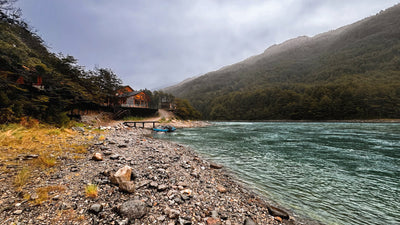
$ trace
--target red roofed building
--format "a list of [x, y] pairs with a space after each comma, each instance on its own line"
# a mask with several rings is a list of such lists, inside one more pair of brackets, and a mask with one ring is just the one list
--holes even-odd
[[134, 91], [131, 87], [127, 86], [126, 86], [118, 90], [117, 91], [116, 96], [120, 97], [118, 102], [121, 107], [138, 108], [149, 108], [150, 98], [145, 92], [141, 91]]

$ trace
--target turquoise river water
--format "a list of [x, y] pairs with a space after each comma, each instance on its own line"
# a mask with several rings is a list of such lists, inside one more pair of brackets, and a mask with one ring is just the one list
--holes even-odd
[[240, 179], [251, 186], [258, 192], [275, 203], [291, 211], [295, 216], [327, 224], [400, 224], [400, 124], [390, 123], [309, 123], [269, 122], [261, 123], [227, 122], [219, 122], [210, 127], [200, 128], [180, 129], [173, 133], [162, 135], [155, 135], [155, 137], [182, 143], [191, 147], [204, 157], [224, 165]]

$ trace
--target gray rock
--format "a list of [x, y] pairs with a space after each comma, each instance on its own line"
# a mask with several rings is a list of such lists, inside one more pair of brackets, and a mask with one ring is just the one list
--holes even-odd
[[70, 168], [70, 172], [77, 172], [81, 170], [78, 168], [78, 167], [74, 166]]
[[216, 218], [218, 218], [218, 212], [214, 210], [212, 211], [211, 212], [211, 217]]
[[165, 216], [160, 216], [156, 218], [157, 220], [161, 222], [165, 220]]
[[214, 163], [210, 163], [210, 168], [216, 169], [220, 169], [224, 166]]
[[71, 209], [73, 207], [69, 204], [64, 202], [60, 205], [60, 209], [63, 210]]
[[101, 204], [96, 204], [98, 203], [91, 205], [90, 209], [89, 211], [95, 214], [97, 214], [102, 211], [103, 207]]
[[182, 194], [180, 195], [182, 200], [186, 200], [185, 201], [190, 199], [190, 196], [186, 194]]
[[289, 219], [289, 214], [283, 210], [273, 206], [268, 206], [268, 210], [269, 214], [275, 217], [279, 217], [283, 219]]
[[102, 153], [106, 156], [112, 155], [114, 153], [111, 151], [105, 151]]
[[138, 188], [140, 188], [146, 186], [150, 183], [152, 182], [149, 180], [144, 180], [140, 182], [139, 181]]
[[102, 146], [99, 148], [103, 151], [110, 150], [110, 148], [106, 146]]
[[180, 215], [180, 211], [175, 209], [172, 209], [168, 207], [164, 210], [164, 212], [168, 217], [169, 218], [171, 219], [175, 219], [179, 217]]
[[130, 193], [134, 193], [135, 191], [135, 185], [133, 181], [123, 181], [119, 183], [119, 189], [124, 192]]
[[18, 209], [20, 210], [16, 210], [12, 213], [15, 215], [21, 215], [23, 211], [24, 210]]
[[30, 197], [31, 200], [35, 200], [39, 198], [38, 194], [35, 192], [31, 194]]
[[110, 157], [110, 159], [115, 160], [119, 159], [120, 157], [120, 155], [116, 154], [112, 154]]
[[24, 160], [28, 160], [37, 158], [40, 156], [36, 154], [31, 154], [29, 155], [24, 156]]
[[150, 187], [153, 188], [157, 188], [158, 186], [157, 182], [153, 181], [150, 183]]
[[185, 218], [179, 217], [178, 221], [179, 223], [179, 225], [191, 225], [192, 223], [190, 219], [191, 218]]
[[133, 170], [131, 173], [131, 180], [135, 180], [138, 176], [137, 175]]
[[129, 219], [123, 219], [125, 220], [117, 221], [117, 224], [119, 225], [128, 225], [129, 223]]
[[103, 157], [101, 153], [97, 152], [93, 154], [92, 159], [92, 160], [99, 161], [103, 161]]
[[72, 127], [71, 129], [75, 131], [81, 132], [85, 132], [85, 129], [82, 127]]
[[132, 168], [128, 166], [123, 166], [125, 167], [120, 168], [116, 173], [110, 176], [110, 179], [111, 183], [119, 185], [121, 183], [125, 181], [130, 181], [131, 179]]
[[130, 220], [136, 219], [140, 219], [141, 218], [147, 214], [147, 210], [146, 205], [145, 203], [139, 200], [129, 200], [121, 205], [119, 208], [119, 212], [120, 216], [128, 218]]
[[158, 191], [164, 191], [168, 189], [168, 185], [162, 184], [160, 185], [158, 185], [157, 188]]
[[244, 225], [256, 225], [256, 223], [249, 217], [247, 217], [244, 222]]

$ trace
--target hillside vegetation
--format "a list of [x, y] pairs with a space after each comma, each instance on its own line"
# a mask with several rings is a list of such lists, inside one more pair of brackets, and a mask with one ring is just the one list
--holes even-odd
[[20, 20], [20, 11], [12, 7], [12, 1], [0, 1], [0, 123], [18, 122], [22, 117], [32, 117], [49, 123], [53, 123], [61, 126], [69, 120], [65, 113], [69, 110], [80, 105], [97, 105], [102, 103], [111, 96], [115, 96], [115, 91], [123, 82], [109, 69], [96, 68], [92, 71], [87, 71], [77, 64], [77, 60], [71, 56], [58, 55], [49, 52], [43, 41], [24, 21]]
[[312, 37], [299, 37], [271, 47], [261, 54], [238, 63], [184, 82], [164, 90], [181, 98], [186, 98], [208, 119], [230, 120], [297, 119], [373, 119], [380, 118], [400, 118], [400, 5], [396, 5], [376, 15], [344, 27]]

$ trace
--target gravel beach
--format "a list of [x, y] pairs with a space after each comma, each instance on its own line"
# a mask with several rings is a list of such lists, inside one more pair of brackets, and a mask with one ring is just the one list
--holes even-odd
[[[89, 148], [85, 159], [72, 159], [67, 157], [60, 162], [60, 169], [53, 173], [42, 173], [36, 181], [31, 181], [26, 189], [26, 193], [18, 193], [10, 185], [10, 176], [6, 174], [0, 174], [1, 187], [0, 204], [0, 224], [169, 224], [208, 224], [301, 224], [285, 212], [271, 206], [259, 196], [243, 186], [240, 182], [235, 181], [222, 166], [204, 160], [187, 147], [167, 141], [151, 138], [151, 130], [147, 129], [126, 127], [120, 123], [108, 128], [103, 140], [97, 139]], [[61, 187], [49, 192], [48, 199], [39, 205], [32, 204], [32, 199], [38, 196], [36, 184], [44, 185], [48, 187]], [[84, 188], [91, 184], [96, 184], [98, 192], [96, 197], [88, 197]], [[82, 135], [86, 135], [83, 128]]]

